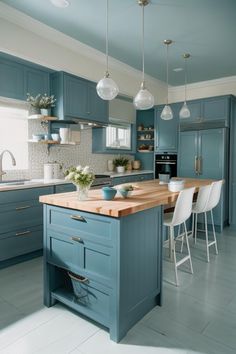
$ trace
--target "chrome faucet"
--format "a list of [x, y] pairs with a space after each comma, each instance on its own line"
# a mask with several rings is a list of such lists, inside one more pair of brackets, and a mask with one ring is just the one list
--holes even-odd
[[0, 181], [2, 181], [2, 177], [5, 173], [6, 175], [6, 172], [2, 170], [2, 162], [4, 154], [7, 153], [11, 156], [12, 161], [12, 165], [14, 166], [16, 165], [16, 161], [14, 155], [10, 152], [12, 151], [6, 150], [4, 150], [0, 155]]

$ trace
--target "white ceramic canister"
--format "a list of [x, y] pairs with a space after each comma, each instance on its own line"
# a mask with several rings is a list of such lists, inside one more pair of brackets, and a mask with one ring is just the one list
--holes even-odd
[[54, 178], [54, 174], [53, 172], [54, 168], [53, 165], [55, 164], [51, 163], [47, 163], [45, 164], [44, 165], [44, 179], [45, 181], [49, 181], [53, 179]]
[[178, 192], [184, 189], [184, 182], [186, 181], [179, 179], [171, 179], [169, 183], [168, 184], [168, 190], [172, 192]]
[[110, 173], [111, 172], [115, 169], [114, 168], [113, 160], [108, 160], [107, 163], [107, 169]]
[[59, 131], [60, 136], [61, 140], [61, 144], [68, 144], [70, 141], [70, 128], [60, 128]]
[[54, 163], [52, 164], [53, 166], [53, 179], [60, 179], [60, 164], [58, 163]]

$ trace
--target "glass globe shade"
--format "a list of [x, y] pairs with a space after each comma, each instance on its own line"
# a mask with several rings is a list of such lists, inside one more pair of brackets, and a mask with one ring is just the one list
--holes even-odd
[[133, 102], [136, 109], [139, 110], [146, 110], [152, 108], [154, 105], [154, 98], [152, 94], [146, 89], [141, 88], [135, 97]]
[[173, 119], [173, 113], [171, 107], [169, 105], [165, 105], [161, 113], [161, 119], [165, 120], [169, 120]]
[[190, 111], [188, 107], [186, 102], [185, 101], [179, 113], [179, 117], [182, 118], [189, 118], [190, 116]]
[[109, 77], [103, 77], [98, 83], [96, 87], [97, 93], [103, 100], [111, 100], [115, 98], [118, 94], [119, 93], [119, 89], [116, 83]]

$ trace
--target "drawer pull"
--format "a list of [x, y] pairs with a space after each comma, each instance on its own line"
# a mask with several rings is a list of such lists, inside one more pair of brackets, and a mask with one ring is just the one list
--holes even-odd
[[82, 239], [79, 237], [71, 237], [72, 240], [76, 242], [84, 244], [82, 243], [84, 243]]
[[30, 208], [32, 206], [28, 205], [25, 205], [27, 206], [16, 207], [15, 210], [18, 211]]
[[76, 220], [78, 221], [87, 223], [86, 219], [83, 217], [79, 215], [71, 215], [71, 217], [70, 215], [71, 219]]
[[20, 232], [15, 234], [15, 236], [20, 236], [27, 235], [33, 233], [30, 231], [23, 231], [25, 232]]
[[68, 273], [69, 277], [72, 279], [81, 283], [89, 283], [89, 279], [85, 277], [69, 272]]

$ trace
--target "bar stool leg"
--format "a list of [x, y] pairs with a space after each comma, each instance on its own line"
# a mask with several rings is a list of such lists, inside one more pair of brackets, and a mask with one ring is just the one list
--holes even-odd
[[195, 232], [194, 235], [195, 233], [194, 237], [195, 236], [194, 240], [196, 245], [197, 239], [197, 221], [198, 215], [196, 212], [195, 219]]
[[173, 241], [172, 244], [172, 250], [174, 263], [175, 271], [175, 276], [176, 286], [179, 286], [178, 278], [177, 269], [176, 255], [175, 248], [174, 231], [174, 227], [170, 227], [170, 236]]
[[205, 217], [205, 230], [206, 238], [207, 254], [207, 262], [208, 262], [210, 261], [209, 256], [209, 247], [208, 242], [209, 244], [208, 239], [208, 233], [207, 218], [207, 214], [206, 212], [204, 213]]
[[195, 235], [194, 231], [194, 227], [195, 215], [196, 214], [192, 213], [192, 237], [194, 240]]
[[189, 244], [187, 230], [186, 226], [186, 222], [184, 222], [184, 228], [186, 241], [187, 247], [189, 258], [190, 268], [191, 274], [193, 274], [193, 270], [191, 256]]
[[216, 236], [214, 222], [213, 214], [213, 210], [211, 208], [211, 219], [212, 223], [213, 235], [215, 243], [215, 251], [218, 256], [218, 250]]

